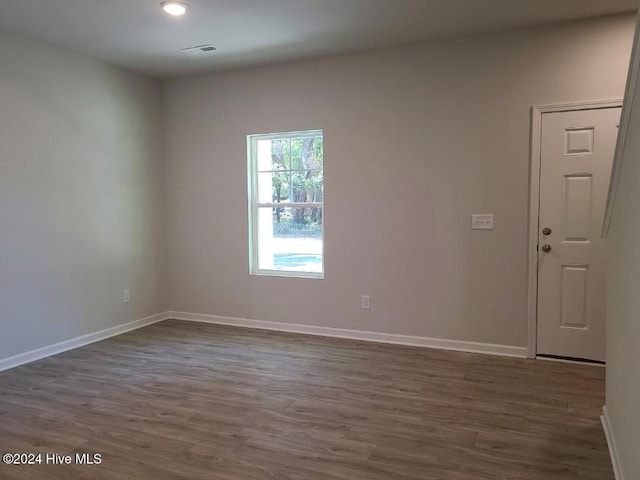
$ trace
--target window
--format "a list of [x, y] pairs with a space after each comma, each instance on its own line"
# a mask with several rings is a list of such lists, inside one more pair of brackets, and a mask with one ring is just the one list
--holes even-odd
[[308, 131], [248, 136], [249, 221], [250, 241], [250, 273], [256, 274], [324, 278], [323, 248], [323, 132], [319, 130]]

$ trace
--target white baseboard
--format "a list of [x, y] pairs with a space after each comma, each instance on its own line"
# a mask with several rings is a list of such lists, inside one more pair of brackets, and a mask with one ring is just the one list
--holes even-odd
[[47, 346], [9, 357], [0, 360], [0, 371], [6, 370], [31, 362], [76, 348], [99, 341], [134, 330], [165, 320], [169, 318], [168, 312], [164, 312], [130, 322], [87, 334]]
[[394, 334], [327, 327], [295, 324], [229, 317], [222, 316], [170, 311], [169, 319], [260, 329], [328, 337], [333, 337], [382, 343], [406, 345], [468, 352], [527, 358], [527, 348], [483, 343]]
[[625, 480], [621, 468], [616, 446], [615, 438], [606, 404], [603, 408], [603, 412], [601, 419], [603, 426], [609, 449], [611, 459], [616, 480]]
[[526, 358], [528, 353], [526, 347], [520, 347], [473, 342], [374, 332], [266, 321], [180, 312], [165, 312], [67, 340], [9, 357], [0, 360], [0, 372], [66, 351], [96, 342], [156, 323], [164, 320], [171, 319], [260, 329], [357, 340], [459, 351]]

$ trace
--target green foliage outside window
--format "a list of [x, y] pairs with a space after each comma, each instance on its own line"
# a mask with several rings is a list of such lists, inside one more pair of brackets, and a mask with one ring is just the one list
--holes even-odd
[[[304, 137], [300, 138], [282, 139], [272, 141], [272, 167], [273, 203], [285, 202], [292, 203], [317, 203], [323, 201], [323, 137]], [[317, 207], [274, 208], [274, 236], [287, 236], [322, 237], [322, 209]]]

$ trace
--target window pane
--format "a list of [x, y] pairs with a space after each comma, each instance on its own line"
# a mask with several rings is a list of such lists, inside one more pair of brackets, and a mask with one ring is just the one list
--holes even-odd
[[316, 137], [304, 137], [291, 139], [291, 168], [295, 170], [302, 170], [323, 169], [323, 139], [320, 135]]
[[258, 257], [259, 269], [301, 272], [322, 273], [323, 269], [322, 264], [323, 243], [322, 232], [322, 208], [317, 207], [297, 208], [276, 208], [264, 207], [258, 209], [258, 238], [259, 248]]
[[291, 176], [289, 172], [284, 171], [282, 172], [264, 172], [258, 173], [258, 203], [269, 203], [273, 202], [277, 203], [284, 202], [289, 202], [291, 194], [290, 185], [291, 187]]
[[258, 169], [259, 171], [282, 170], [288, 170], [290, 167], [291, 143], [290, 139], [276, 139], [272, 140], [257, 140], [257, 156]]
[[[322, 131], [313, 131], [249, 136], [251, 148], [249, 161], [251, 213], [250, 226], [252, 234], [251, 249], [251, 273], [259, 273], [291, 275], [318, 274], [313, 276], [323, 277], [323, 211], [321, 206], [323, 201], [323, 140]], [[306, 207], [291, 207], [293, 202], [310, 205]], [[282, 205], [276, 208], [264, 204]]]
[[322, 202], [323, 194], [323, 176], [322, 171], [315, 170], [313, 171], [292, 171], [292, 177], [293, 197], [292, 201], [298, 203], [313, 203]]

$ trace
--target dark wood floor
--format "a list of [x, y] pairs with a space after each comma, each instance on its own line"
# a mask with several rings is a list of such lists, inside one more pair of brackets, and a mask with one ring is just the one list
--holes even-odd
[[0, 479], [86, 479], [353, 480], [577, 480], [613, 480], [613, 475], [599, 416], [604, 399], [604, 368], [525, 360], [240, 329], [183, 322], [168, 321], [2, 373], [0, 373], [0, 452], [39, 452], [72, 455], [78, 452], [103, 455], [100, 466], [0, 466]]

